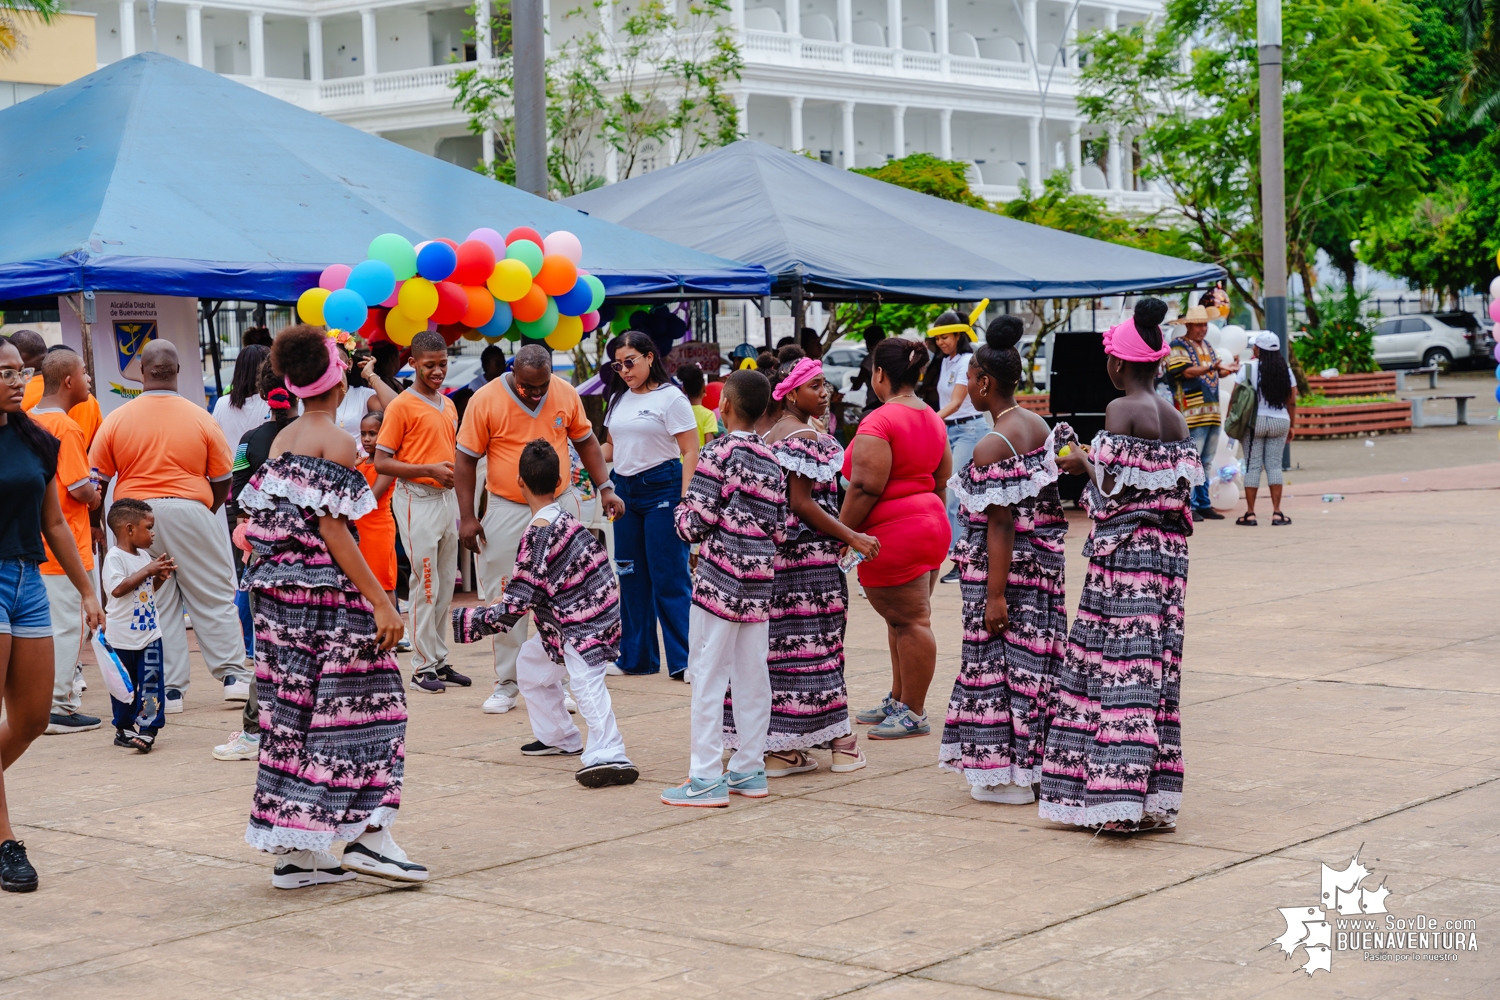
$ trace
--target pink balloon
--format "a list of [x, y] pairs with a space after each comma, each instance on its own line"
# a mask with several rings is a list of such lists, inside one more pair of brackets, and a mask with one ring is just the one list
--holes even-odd
[[1496, 299], [1491, 301], [1489, 308], [1489, 316], [1495, 323], [1500, 323], [1500, 299]]
[[467, 240], [479, 241], [491, 247], [495, 254], [497, 260], [505, 260], [506, 245], [504, 236], [492, 228], [482, 227], [475, 230], [468, 235]]
[[395, 284], [395, 288], [391, 295], [379, 305], [385, 308], [393, 308], [397, 306], [398, 302], [399, 293], [405, 280], [398, 280]]
[[348, 277], [352, 270], [351, 266], [343, 264], [334, 264], [326, 268], [321, 274], [319, 280], [319, 287], [331, 291], [335, 291], [344, 288]]
[[545, 237], [543, 247], [544, 253], [549, 255], [556, 254], [564, 256], [576, 265], [581, 262], [582, 250], [581, 243], [577, 237], [569, 231], [556, 231]]
[[598, 311], [592, 311], [581, 315], [582, 328], [586, 332], [591, 332], [599, 326], [600, 322], [600, 315]]

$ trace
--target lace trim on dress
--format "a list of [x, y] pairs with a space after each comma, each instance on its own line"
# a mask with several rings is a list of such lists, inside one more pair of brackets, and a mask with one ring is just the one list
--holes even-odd
[[1054, 802], [1044, 801], [1039, 804], [1039, 817], [1044, 820], [1086, 827], [1092, 827], [1110, 823], [1125, 823], [1140, 824], [1145, 817], [1165, 822], [1175, 822], [1181, 801], [1181, 793], [1158, 793], [1147, 797], [1143, 806], [1141, 802], [1117, 802], [1087, 807], [1069, 806]]
[[970, 785], [985, 788], [1009, 784], [1020, 788], [1040, 784], [1040, 768], [1023, 768], [1013, 763], [1007, 767], [993, 768], [966, 768], [954, 762], [962, 758], [962, 745], [954, 743], [941, 745], [939, 756], [939, 769], [962, 774]]
[[[315, 459], [308, 456], [295, 456], [285, 461], [279, 459], [266, 463], [256, 477], [241, 492], [235, 502], [243, 509], [275, 510], [276, 498], [283, 498], [295, 506], [318, 515], [344, 516], [354, 521], [375, 510], [377, 505], [374, 496], [362, 474], [323, 459]], [[326, 469], [302, 467], [310, 462], [324, 463], [344, 472], [347, 476], [330, 476]]]
[[[1184, 479], [1189, 487], [1199, 486], [1205, 481], [1201, 460], [1189, 440], [1173, 442], [1143, 440], [1101, 430], [1094, 438], [1092, 448], [1096, 472], [1101, 481], [1106, 474], [1114, 478], [1113, 489], [1108, 491], [1095, 484], [1105, 497], [1115, 497], [1126, 487], [1155, 492], [1175, 488]], [[1153, 465], [1158, 467], [1147, 468], [1142, 465]]]
[[352, 841], [372, 826], [379, 828], [389, 826], [397, 816], [397, 808], [388, 806], [381, 806], [372, 811], [367, 819], [348, 824], [341, 824], [331, 831], [321, 831], [276, 827], [266, 828], [250, 823], [244, 836], [247, 843], [258, 850], [274, 853], [283, 853], [287, 850], [329, 850], [335, 841]]
[[825, 434], [815, 439], [787, 437], [770, 446], [779, 465], [787, 471], [820, 482], [833, 482], [840, 475], [843, 457], [843, 448], [833, 439]]
[[[848, 718], [808, 734], [769, 734], [765, 746], [766, 752], [783, 752], [795, 750], [807, 750], [828, 742], [833, 739], [849, 735], [852, 731]], [[737, 731], [723, 733], [724, 747], [731, 750], [741, 749]]]
[[[1002, 482], [992, 484], [976, 482], [975, 469], [972, 463], [954, 474], [946, 484], [965, 509], [977, 514], [993, 506], [1013, 506], [1024, 500], [1038, 496], [1042, 490], [1057, 480], [1059, 474], [1054, 447], [1057, 430], [1055, 426], [1049, 433], [1043, 445], [1035, 450], [1003, 460], [985, 468], [993, 475], [1002, 477]], [[1013, 462], [1017, 471], [1025, 469], [1027, 474], [1013, 477], [1006, 476]]]

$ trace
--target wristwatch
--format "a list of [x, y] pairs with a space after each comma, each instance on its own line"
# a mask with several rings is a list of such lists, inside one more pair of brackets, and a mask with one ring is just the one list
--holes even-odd
[[601, 492], [606, 489], [614, 490], [615, 486], [611, 479], [607, 479], [597, 486], [596, 492]]

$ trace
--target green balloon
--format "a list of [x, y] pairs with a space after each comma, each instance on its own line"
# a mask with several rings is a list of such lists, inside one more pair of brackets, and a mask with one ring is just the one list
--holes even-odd
[[594, 294], [588, 311], [598, 311], [604, 302], [606, 295], [604, 285], [600, 279], [590, 274], [583, 276], [583, 280], [588, 284]]
[[412, 244], [399, 234], [387, 233], [376, 237], [370, 244], [367, 255], [369, 259], [382, 261], [392, 269], [397, 280], [406, 280], [416, 275], [416, 253]]
[[530, 240], [518, 240], [508, 245], [505, 258], [518, 260], [525, 264], [534, 278], [541, 270], [544, 256], [542, 248]]
[[557, 307], [553, 298], [549, 296], [546, 310], [540, 318], [531, 322], [525, 322], [518, 319], [514, 321], [514, 328], [519, 329], [522, 335], [529, 338], [540, 340], [551, 334], [557, 325], [559, 315]]

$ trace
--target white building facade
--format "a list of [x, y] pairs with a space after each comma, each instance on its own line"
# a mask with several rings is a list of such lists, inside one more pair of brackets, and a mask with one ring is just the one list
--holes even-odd
[[[1067, 170], [1074, 188], [1099, 195], [1118, 208], [1148, 210], [1162, 206], [1165, 196], [1138, 178], [1129, 136], [1085, 123], [1077, 113], [1077, 38], [1091, 31], [1143, 21], [1160, 13], [1160, 0], [1076, 3], [1054, 0], [735, 0], [730, 20], [746, 65], [735, 91], [744, 135], [846, 167], [867, 167], [919, 151], [968, 162], [974, 191], [996, 202], [1016, 197], [1021, 177], [1035, 189], [1055, 170]], [[453, 104], [455, 74], [490, 55], [464, 39], [476, 18], [451, 3], [353, 0], [272, 0], [207, 4], [158, 1], [153, 25], [146, 0], [74, 0], [73, 9], [94, 13], [100, 64], [152, 48], [409, 147], [469, 167], [480, 161], [484, 148]], [[561, 0], [546, 0], [550, 39], [569, 31], [561, 22]]]

